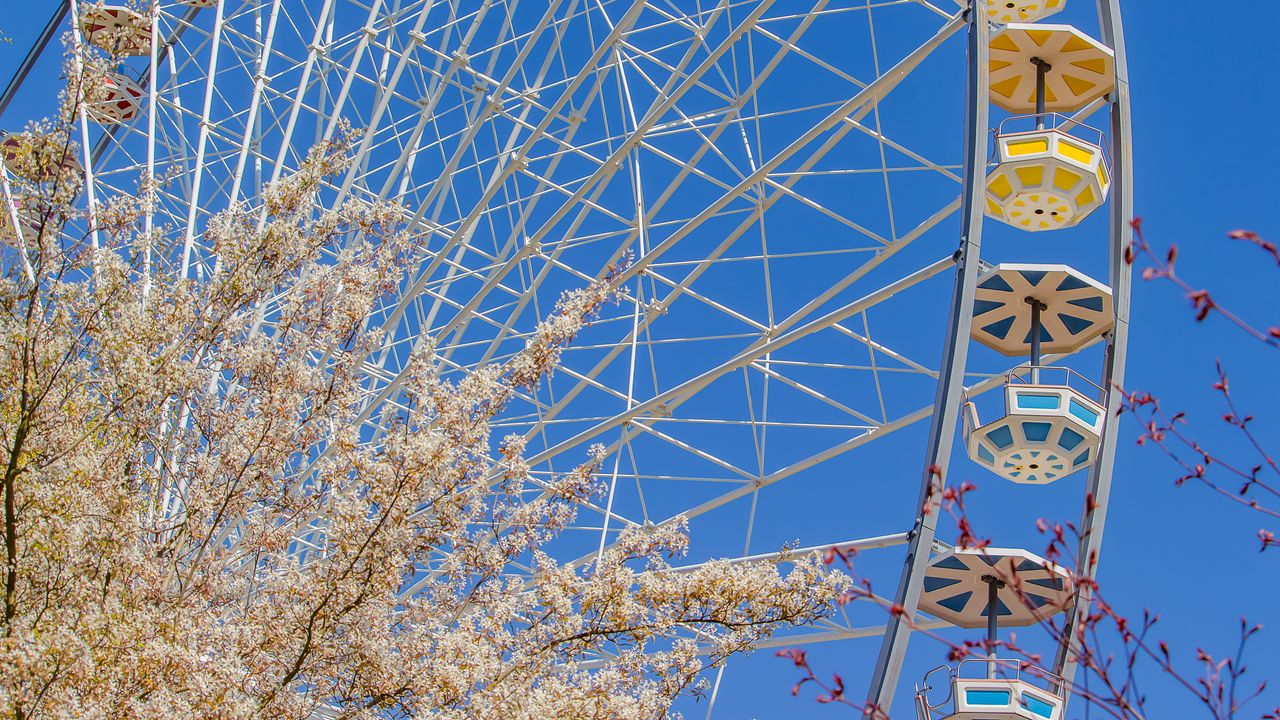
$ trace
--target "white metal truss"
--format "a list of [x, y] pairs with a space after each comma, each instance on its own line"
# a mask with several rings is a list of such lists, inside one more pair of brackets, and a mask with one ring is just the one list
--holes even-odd
[[[217, 264], [200, 235], [209, 215], [237, 202], [260, 208], [262, 189], [347, 123], [355, 130], [355, 163], [322, 192], [322, 202], [390, 199], [402, 203], [429, 251], [395, 298], [368, 318], [386, 340], [365, 362], [364, 438], [376, 443], [397, 406], [410, 351], [430, 335], [451, 374], [510, 357], [562, 292], [601, 277], [627, 257], [622, 296], [565, 353], [565, 367], [535, 391], [520, 396], [497, 422], [500, 431], [525, 434], [537, 477], [570, 468], [593, 442], [606, 444], [606, 495], [587, 507], [557, 550], [579, 563], [591, 560], [625, 527], [692, 519], [694, 562], [715, 556], [754, 557], [790, 540], [816, 547], [849, 536], [868, 538], [849, 544], [882, 553], [935, 546], [908, 533], [917, 519], [921, 422], [966, 390], [971, 397], [998, 386], [1001, 366], [965, 376], [963, 352], [956, 367], [933, 366], [944, 351], [948, 278], [959, 263], [967, 137], [986, 136], [985, 119], [965, 119], [964, 85], [967, 4], [908, 0], [223, 0], [204, 10], [165, 0], [153, 9], [151, 54], [124, 60], [122, 70], [146, 89], [142, 112], [126, 125], [81, 124], [87, 203], [135, 190], [140, 177], [167, 177], [145, 222], [183, 237], [181, 253], [145, 259], [199, 277]], [[838, 614], [828, 622], [774, 638], [773, 646], [882, 635], [886, 624]], [[828, 496], [848, 504], [837, 526], [795, 521]], [[915, 455], [906, 461], [895, 439], [913, 427]], [[984, 143], [969, 143], [970, 176], [981, 171]], [[298, 547], [318, 547], [319, 519]], [[10, 129], [23, 121], [10, 109], [3, 122]]]

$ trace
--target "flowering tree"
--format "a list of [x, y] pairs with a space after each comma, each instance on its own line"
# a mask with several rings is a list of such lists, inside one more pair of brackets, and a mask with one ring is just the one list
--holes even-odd
[[341, 138], [313, 149], [296, 173], [267, 188], [261, 208], [231, 207], [210, 219], [202, 239], [217, 259], [212, 272], [193, 279], [181, 270], [181, 241], [169, 229], [139, 230], [159, 183], [144, 177], [139, 196], [101, 199], [94, 212], [98, 246], [69, 228], [86, 226], [70, 129], [83, 93], [73, 88], [58, 120], [32, 128], [8, 148], [4, 262], [0, 290], [0, 440], [4, 509], [3, 615], [0, 622], [0, 712], [9, 717], [189, 717], [658, 718], [710, 668], [781, 627], [824, 616], [846, 583], [815, 558], [793, 558], [785, 575], [774, 565], [713, 562], [683, 573], [669, 565], [688, 545], [683, 525], [624, 530], [594, 562], [580, 568], [557, 563], [546, 550], [599, 488], [594, 476], [604, 450], [593, 447], [575, 469], [548, 480], [532, 478], [519, 436], [493, 443], [489, 424], [516, 394], [535, 387], [559, 362], [561, 350], [615, 292], [614, 276], [564, 296], [513, 357], [452, 380], [442, 375], [427, 342], [415, 352], [401, 398], [382, 420], [386, 433], [376, 444], [361, 433], [362, 363], [383, 341], [365, 322], [423, 255], [398, 206], [352, 201], [331, 209], [316, 201], [326, 177], [348, 166], [347, 144]]

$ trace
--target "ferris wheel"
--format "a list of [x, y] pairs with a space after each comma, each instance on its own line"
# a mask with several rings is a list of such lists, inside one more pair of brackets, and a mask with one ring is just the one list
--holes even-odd
[[[198, 278], [216, 262], [200, 238], [208, 216], [235, 203], [260, 203], [264, 187], [298, 165], [311, 146], [353, 129], [355, 162], [321, 193], [324, 203], [393, 199], [407, 208], [429, 251], [393, 301], [368, 320], [385, 330], [385, 345], [366, 361], [362, 419], [375, 442], [384, 412], [397, 404], [410, 350], [431, 336], [448, 371], [459, 374], [514, 353], [560, 293], [621, 269], [622, 299], [578, 337], [555, 376], [514, 403], [496, 426], [527, 437], [534, 473], [549, 474], [574, 463], [590, 443], [604, 443], [607, 495], [585, 509], [562, 549], [567, 558], [590, 558], [624, 527], [691, 520], [694, 558], [767, 556], [781, 541], [874, 554], [885, 599], [905, 607], [903, 615], [845, 614], [771, 639], [771, 646], [850, 640], [877, 656], [868, 701], [894, 708], [912, 627], [1030, 625], [1044, 616], [1003, 588], [1009, 572], [1038, 572], [1044, 606], [1087, 608], [1087, 586], [1073, 587], [1071, 574], [1025, 550], [954, 548], [939, 539], [939, 488], [948, 478], [986, 473], [1013, 494], [1048, 485], [1083, 509], [1080, 576], [1095, 572], [1116, 449], [1114, 386], [1124, 378], [1129, 277], [1124, 258], [1132, 200], [1127, 75], [1118, 1], [1016, 0], [426, 0], [163, 0], [157, 3], [63, 3], [0, 102], [3, 130], [16, 131], [24, 120], [9, 104], [59, 31], [119, 58], [80, 121], [85, 204], [135, 190], [140, 177], [165, 177], [151, 222], [182, 237], [182, 251], [160, 261]], [[1053, 664], [1035, 677], [1002, 673], [997, 659], [929, 676], [912, 706], [921, 717], [1061, 718], [1075, 669], [1069, 647], [1061, 647]]]

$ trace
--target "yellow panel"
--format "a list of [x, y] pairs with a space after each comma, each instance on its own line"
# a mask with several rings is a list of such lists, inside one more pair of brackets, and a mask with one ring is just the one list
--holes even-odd
[[1049, 30], [1026, 30], [1025, 33], [1038, 47], [1043, 47], [1049, 38], [1051, 38], [1055, 33], [1055, 31]]
[[987, 190], [1002, 199], [1006, 199], [1013, 191], [1009, 179], [1002, 173], [998, 173], [988, 181]]
[[991, 59], [989, 66], [989, 72], [993, 73], [1010, 66], [1013, 62], [994, 59]]
[[1043, 138], [1009, 142], [1006, 147], [1007, 151], [1010, 156], [1020, 156], [1038, 153], [1043, 153], [1048, 151], [1048, 140]]
[[1105, 193], [1107, 188], [1109, 185], [1109, 179], [1107, 171], [1104, 165], [1100, 163], [1096, 170], [1096, 174], [1099, 181], [1101, 190]]
[[1051, 9], [1055, 8], [1059, 6], [1062, 0], [1047, 0], [1045, 7], [1047, 9]]
[[[1050, 85], [1046, 84], [1045, 89], [1045, 99], [1047, 103], [1053, 103], [1058, 101]], [[1032, 99], [1034, 102], [1034, 92], [1033, 90]]]
[[1014, 76], [1007, 79], [990, 85], [990, 91], [998, 95], [1007, 99], [1011, 99], [1013, 93], [1016, 89], [1020, 81], [1020, 76]]
[[1029, 228], [1031, 224], [1031, 220], [1029, 219], [1025, 219], [1027, 220], [1022, 220], [1019, 224], [1020, 226], [1027, 227]]
[[994, 216], [998, 217], [1002, 215], [1002, 211], [1001, 207], [989, 198], [987, 198], [988, 213]]
[[1086, 39], [1075, 34], [1071, 34], [1067, 41], [1062, 46], [1061, 51], [1065, 53], [1074, 52], [1085, 50], [1096, 50], [1096, 47]]
[[1056, 168], [1053, 180], [1054, 187], [1064, 191], [1069, 191], [1082, 179], [1081, 176], [1063, 168]]
[[1096, 201], [1096, 197], [1091, 186], [1086, 185], [1082, 191], [1076, 196], [1076, 202], [1079, 207], [1083, 209]]
[[1071, 65], [1099, 75], [1103, 75], [1107, 74], [1107, 66], [1106, 59], [1102, 57], [1089, 58], [1071, 61]]
[[991, 49], [1001, 50], [1009, 52], [1019, 52], [1021, 48], [1010, 38], [1009, 33], [1005, 32], [998, 35], [991, 40], [990, 45]]
[[1064, 73], [1062, 77], [1063, 80], [1074, 94], [1078, 96], [1085, 96], [1097, 87], [1096, 83], [1086, 81]]
[[1043, 183], [1045, 169], [1043, 165], [1034, 165], [1016, 168], [1015, 171], [1021, 182], [1024, 187], [1033, 187], [1038, 186]]
[[1091, 164], [1093, 157], [1093, 153], [1085, 149], [1076, 146], [1068, 142], [1065, 142], [1060, 139], [1058, 143], [1058, 149], [1060, 154], [1068, 158], [1086, 165]]

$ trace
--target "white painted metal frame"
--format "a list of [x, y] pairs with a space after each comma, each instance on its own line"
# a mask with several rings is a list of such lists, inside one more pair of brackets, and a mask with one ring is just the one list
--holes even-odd
[[[146, 119], [112, 128], [81, 126], [87, 201], [131, 190], [138, 175], [170, 177], [145, 215], [146, 228], [178, 228], [178, 248], [155, 248], [145, 267], [197, 276], [217, 264], [199, 237], [206, 218], [231, 203], [260, 204], [261, 186], [289, 172], [313, 142], [331, 139], [345, 119], [357, 127], [355, 163], [320, 194], [319, 202], [399, 200], [428, 252], [394, 299], [367, 320], [386, 331], [385, 345], [365, 361], [366, 386], [360, 414], [367, 442], [376, 443], [399, 405], [406, 356], [431, 333], [447, 373], [509, 358], [563, 289], [583, 285], [629, 254], [631, 264], [614, 280], [622, 297], [566, 354], [566, 366], [542, 388], [521, 395], [496, 426], [529, 440], [534, 488], [595, 441], [608, 447], [607, 494], [585, 509], [576, 529], [591, 539], [569, 555], [578, 564], [597, 558], [622, 528], [689, 517], [695, 523], [741, 507], [740, 556], [759, 557], [758, 528], [787, 479], [822, 480], [840, 459], [931, 416], [941, 451], [953, 399], [1000, 387], [1000, 374], [963, 381], [964, 355], [953, 340], [938, 369], [921, 360], [942, 339], [902, 339], [886, 321], [953, 267], [959, 267], [958, 304], [976, 271], [981, 209], [965, 203], [985, 158], [985, 117], [971, 111], [964, 165], [922, 149], [881, 107], [910, 76], [927, 68], [961, 29], [985, 33], [957, 7], [920, 0], [717, 0], [698, 4], [645, 0], [395, 0], [223, 0], [214, 11], [154, 5], [152, 53], [129, 66], [147, 77]], [[888, 635], [890, 666], [905, 648], [905, 630], [833, 618], [815, 629], [781, 634], [771, 645]], [[855, 69], [812, 38], [836, 26], [867, 32], [867, 66]], [[892, 13], [911, 13], [925, 41], [891, 58], [885, 49]], [[918, 257], [904, 250], [934, 239], [959, 210], [970, 252], [923, 264], [954, 249], [954, 235]], [[943, 185], [923, 214], [902, 201], [917, 178]], [[917, 530], [876, 548], [908, 547], [909, 558], [926, 559], [935, 542]], [[840, 270], [821, 284], [798, 284], [786, 268], [838, 264]], [[323, 550], [323, 517], [296, 544], [300, 557]], [[824, 246], [791, 224], [797, 217], [841, 242]], [[184, 426], [183, 404], [175, 402], [160, 431]], [[798, 77], [812, 83], [813, 97], [787, 96]], [[175, 510], [175, 489], [166, 487], [156, 511]], [[803, 451], [788, 452], [788, 437], [812, 438]], [[907, 572], [900, 592], [910, 603], [916, 576]], [[273, 334], [270, 302], [262, 312], [262, 331]], [[239, 541], [235, 524], [223, 528], [223, 542]], [[412, 595], [426, 579], [425, 573], [402, 590]]]

